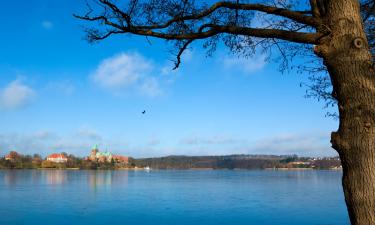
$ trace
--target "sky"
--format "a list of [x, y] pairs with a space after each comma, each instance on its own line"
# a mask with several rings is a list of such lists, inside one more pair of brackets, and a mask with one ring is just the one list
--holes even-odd
[[327, 156], [336, 155], [329, 142], [330, 133], [337, 129], [338, 121], [325, 116], [324, 103], [304, 97], [306, 89], [299, 84], [307, 80], [307, 75], [293, 71], [281, 74], [278, 69], [279, 64], [267, 61], [261, 53], [250, 59], [239, 58], [220, 47], [212, 57], [207, 57], [201, 43], [184, 53], [182, 63], [178, 70], [173, 71], [173, 57], [169, 51], [171, 46], [161, 40], [151, 39], [151, 45], [144, 38], [125, 35], [112, 37], [97, 44], [90, 44], [85, 40], [82, 25], [72, 14], [84, 11], [85, 1], [14, 0], [2, 2], [0, 21], [2, 32], [0, 43], [0, 156], [12, 150], [25, 154], [39, 153], [45, 156], [54, 152], [66, 152], [80, 156], [88, 155], [92, 146], [98, 144], [101, 150], [136, 157], [147, 157], [173, 155], [274, 154], [278, 155], [293, 154], [304, 156]]

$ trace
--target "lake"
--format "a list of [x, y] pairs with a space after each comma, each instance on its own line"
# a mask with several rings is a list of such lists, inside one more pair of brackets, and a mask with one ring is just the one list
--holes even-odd
[[341, 184], [342, 171], [307, 170], [303, 171], [231, 170], [185, 170], [113, 171], [35, 170], [0, 170], [0, 225], [18, 225], [29, 224], [34, 225], [53, 224], [64, 225], [68, 224], [113, 225], [127, 224], [142, 225], [154, 224], [167, 225], [234, 225], [261, 225], [349, 225], [349, 219], [346, 210]]

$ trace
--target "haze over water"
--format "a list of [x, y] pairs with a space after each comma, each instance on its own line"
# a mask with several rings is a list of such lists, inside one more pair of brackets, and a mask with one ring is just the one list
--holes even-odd
[[0, 224], [9, 224], [14, 225], [33, 224], [95, 224], [131, 224], [146, 225], [150, 224], [213, 225], [227, 225], [237, 224], [256, 225], [260, 224], [275, 225], [285, 224], [290, 225], [348, 225], [349, 221], [344, 201], [341, 184], [342, 173], [338, 171], [319, 171], [315, 170], [297, 171], [256, 171], [234, 170], [153, 170], [149, 172], [145, 171], [80, 171], [58, 170], [0, 170]]

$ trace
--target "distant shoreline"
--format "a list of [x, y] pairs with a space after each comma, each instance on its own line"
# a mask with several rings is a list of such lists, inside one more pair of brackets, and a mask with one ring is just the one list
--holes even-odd
[[12, 152], [5, 157], [0, 158], [0, 169], [64, 169], [75, 170], [79, 169], [96, 170], [143, 170], [144, 168], [159, 169], [175, 169], [206, 170], [229, 169], [237, 170], [241, 169], [246, 170], [294, 170], [317, 169], [336, 169], [341, 168], [341, 163], [339, 157], [326, 157], [322, 158], [300, 157], [296, 155], [285, 156], [265, 155], [236, 155], [214, 156], [171, 156], [152, 158], [138, 158], [126, 157], [118, 158], [104, 157], [97, 159], [92, 156], [88, 157], [80, 158], [73, 155], [59, 154], [54, 154], [60, 157], [56, 159], [51, 156], [43, 159], [38, 155], [31, 156], [18, 154], [17, 152]]

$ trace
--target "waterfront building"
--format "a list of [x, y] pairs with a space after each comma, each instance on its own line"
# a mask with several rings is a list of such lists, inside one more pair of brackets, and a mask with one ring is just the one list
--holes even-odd
[[296, 166], [301, 165], [309, 165], [312, 163], [310, 162], [296, 161], [295, 162], [291, 162], [287, 164], [294, 165], [298, 165]]
[[121, 163], [128, 164], [129, 162], [129, 157], [118, 155], [113, 155], [113, 158], [116, 163]]
[[54, 153], [52, 154], [47, 157], [47, 161], [49, 161], [57, 163], [66, 163], [68, 159], [67, 158], [65, 155], [58, 153]]
[[106, 151], [104, 152], [97, 152], [96, 154], [96, 158], [98, 161], [99, 162], [111, 162], [112, 160], [112, 154], [110, 152]]
[[89, 157], [87, 158], [91, 161], [105, 162], [112, 162], [112, 161], [113, 158], [112, 153], [108, 152], [109, 151], [101, 152], [99, 150], [98, 145], [94, 145], [91, 151], [91, 153]]
[[5, 156], [5, 160], [11, 161], [15, 161], [17, 158], [21, 157], [21, 155], [15, 151], [11, 151]]
[[89, 160], [94, 161], [96, 161], [96, 154], [99, 152], [98, 145], [94, 145], [92, 148], [90, 156], [89, 157], [88, 156]]

